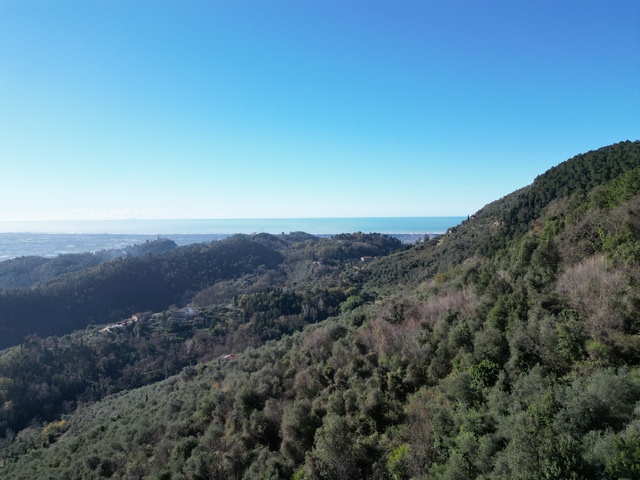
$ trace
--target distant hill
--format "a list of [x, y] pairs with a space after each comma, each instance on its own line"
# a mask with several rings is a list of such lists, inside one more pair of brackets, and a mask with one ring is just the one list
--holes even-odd
[[268, 269], [276, 268], [283, 260], [281, 254], [250, 240], [243, 236], [237, 236], [218, 242], [174, 248], [164, 253], [139, 256], [131, 255], [101, 263], [97, 266], [55, 277], [28, 289], [11, 290], [0, 295], [0, 349], [20, 342], [24, 336], [30, 333], [37, 333], [42, 336], [65, 333], [89, 325], [121, 320], [136, 312], [149, 310], [160, 311], [174, 304], [182, 304], [194, 293], [218, 281], [238, 277], [244, 274], [255, 272], [261, 266]]
[[[334, 239], [320, 238], [305, 234], [273, 235], [263, 233], [254, 235], [238, 235], [216, 242], [178, 247], [171, 240], [158, 240], [116, 251], [104, 251], [96, 254], [64, 255], [51, 259], [24, 257], [0, 263], [0, 276], [6, 284], [25, 285], [31, 288], [14, 288], [0, 293], [0, 349], [19, 343], [26, 335], [36, 333], [41, 336], [60, 335], [91, 325], [118, 321], [140, 311], [161, 311], [174, 304], [183, 306], [198, 294], [197, 301], [201, 303], [212, 298], [230, 300], [237, 293], [283, 286], [289, 271], [293, 283], [311, 285], [318, 280], [318, 272], [332, 273], [343, 260], [358, 259], [363, 255], [386, 255], [403, 247], [399, 240], [385, 235], [356, 233], [338, 235]], [[265, 276], [271, 280], [280, 279], [277, 284], [270, 285], [263, 280], [254, 289], [237, 286], [238, 279], [251, 275], [255, 277]], [[318, 270], [311, 263], [319, 259], [327, 264]], [[310, 268], [297, 268], [301, 262]], [[111, 256], [120, 256], [111, 260], [106, 260]]]
[[167, 239], [159, 239], [141, 244], [118, 249], [103, 250], [91, 253], [69, 254], [60, 255], [53, 258], [48, 258], [33, 256], [26, 256], [0, 262], [0, 291], [4, 290], [29, 287], [37, 283], [49, 280], [58, 276], [96, 266], [106, 261], [125, 256], [131, 256], [136, 257], [161, 253], [171, 250], [178, 246], [172, 241]]

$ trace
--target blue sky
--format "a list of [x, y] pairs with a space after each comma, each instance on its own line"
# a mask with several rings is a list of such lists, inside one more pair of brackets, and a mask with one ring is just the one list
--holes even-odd
[[530, 182], [540, 173], [574, 155], [616, 142], [640, 139], [640, 1], [392, 1], [306, 0], [214, 1], [56, 1], [0, 0], [0, 164], [3, 182], [0, 192], [0, 221], [145, 218], [262, 218], [466, 215]]

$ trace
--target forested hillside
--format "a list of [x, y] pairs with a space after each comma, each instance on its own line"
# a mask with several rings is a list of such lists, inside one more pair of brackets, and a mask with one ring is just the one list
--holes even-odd
[[[329, 241], [298, 234], [234, 239], [242, 245], [259, 245], [274, 263], [251, 277], [229, 275], [191, 295], [198, 323], [171, 322], [169, 310], [161, 320], [133, 323], [111, 332], [87, 331], [56, 339], [32, 338], [0, 355], [0, 417], [6, 429], [0, 452], [0, 478], [245, 479], [433, 479], [640, 479], [640, 141], [621, 143], [576, 156], [536, 178], [532, 184], [488, 205], [442, 237], [403, 250], [383, 236], [349, 235]], [[69, 373], [76, 362], [75, 383], [48, 380], [54, 372]], [[353, 255], [381, 256], [370, 263], [349, 261]], [[24, 365], [35, 375], [19, 375]], [[161, 357], [174, 363], [164, 368]]]
[[[401, 248], [401, 243], [396, 239], [380, 234], [343, 234], [329, 240], [295, 233], [288, 235], [237, 235], [218, 242], [177, 247], [170, 241], [152, 242], [125, 250], [126, 256], [109, 261], [87, 260], [91, 255], [66, 255], [50, 260], [27, 257], [0, 263], [0, 271], [7, 273], [15, 269], [17, 278], [33, 276], [46, 279], [28, 288], [12, 289], [0, 293], [0, 349], [17, 344], [27, 335], [35, 333], [41, 336], [61, 335], [86, 326], [121, 320], [137, 312], [165, 310], [172, 305], [182, 306], [191, 301], [206, 305], [232, 299], [235, 294], [285, 286], [288, 281], [294, 285], [320, 286], [323, 277], [327, 286], [334, 283], [332, 274], [346, 261], [357, 260], [363, 255], [385, 255]], [[62, 274], [65, 264], [72, 273]], [[103, 252], [98, 258], [108, 256], [111, 252]]]
[[88, 325], [118, 321], [137, 312], [149, 310], [157, 311], [165, 309], [171, 305], [183, 303], [196, 292], [218, 281], [237, 278], [243, 275], [256, 272], [259, 267], [266, 270], [276, 268], [282, 261], [282, 256], [277, 252], [241, 236], [237, 236], [219, 242], [181, 247], [162, 254], [143, 256], [129, 256], [102, 263], [97, 266], [54, 278], [27, 289], [9, 290], [0, 295], [0, 349], [18, 343], [26, 334], [35, 333], [44, 336], [55, 334], [63, 334]]
[[546, 227], [554, 230], [545, 235], [560, 233], [567, 222], [574, 223], [590, 211], [589, 215], [605, 217], [603, 209], [610, 210], [624, 201], [629, 201], [638, 191], [638, 170], [640, 166], [640, 142], [625, 141], [608, 147], [578, 155], [537, 177], [532, 184], [487, 205], [445, 235], [389, 258], [368, 271], [369, 284], [384, 288], [399, 283], [415, 285], [421, 281], [431, 278], [439, 272], [445, 272], [475, 257], [482, 258], [512, 253], [508, 248], [516, 243], [529, 231], [540, 233], [542, 227], [541, 218], [551, 217]]
[[61, 275], [82, 270], [119, 257], [128, 256], [138, 257], [166, 252], [178, 247], [173, 241], [165, 239], [160, 239], [153, 241], [148, 241], [143, 244], [130, 246], [122, 249], [101, 250], [92, 253], [88, 252], [79, 254], [67, 254], [59, 255], [53, 258], [48, 258], [33, 256], [26, 256], [0, 262], [0, 291], [10, 289], [25, 288]]

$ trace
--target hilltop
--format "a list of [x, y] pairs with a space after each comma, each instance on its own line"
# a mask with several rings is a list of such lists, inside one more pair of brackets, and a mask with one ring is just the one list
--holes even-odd
[[136, 257], [162, 253], [178, 247], [172, 240], [159, 239], [141, 244], [118, 249], [110, 249], [91, 252], [59, 255], [53, 258], [47, 258], [33, 255], [23, 256], [0, 262], [0, 291], [21, 288], [27, 288], [39, 283], [49, 280], [64, 274], [78, 271], [99, 265], [101, 263], [117, 258], [128, 256]]
[[223, 242], [134, 259], [118, 259], [1, 297], [2, 327], [37, 299], [64, 298], [73, 328], [87, 325], [83, 304], [90, 303], [105, 320], [148, 310], [143, 319], [108, 330], [98, 326], [51, 338], [32, 337], [0, 354], [0, 416], [5, 432], [0, 455], [0, 478], [208, 478], [383, 479], [438, 478], [528, 479], [533, 478], [639, 478], [640, 469], [640, 142], [623, 142], [577, 156], [538, 176], [531, 184], [488, 205], [444, 235], [409, 247], [382, 235], [350, 234], [322, 240], [306, 234], [238, 236]]

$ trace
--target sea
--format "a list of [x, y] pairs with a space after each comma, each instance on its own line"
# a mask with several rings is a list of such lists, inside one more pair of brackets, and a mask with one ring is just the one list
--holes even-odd
[[271, 233], [276, 234], [295, 232], [304, 232], [320, 236], [330, 236], [341, 233], [363, 232], [368, 233], [384, 233], [395, 237], [406, 243], [413, 243], [428, 236], [444, 233], [448, 229], [461, 223], [466, 217], [451, 216], [447, 217], [384, 217], [338, 218], [237, 219], [153, 220], [141, 219], [119, 220], [45, 221], [36, 222], [18, 221], [0, 222], [0, 262], [17, 257], [34, 255], [52, 258], [61, 254], [89, 252], [121, 248], [159, 238], [168, 238], [181, 245], [221, 240], [233, 234]]

